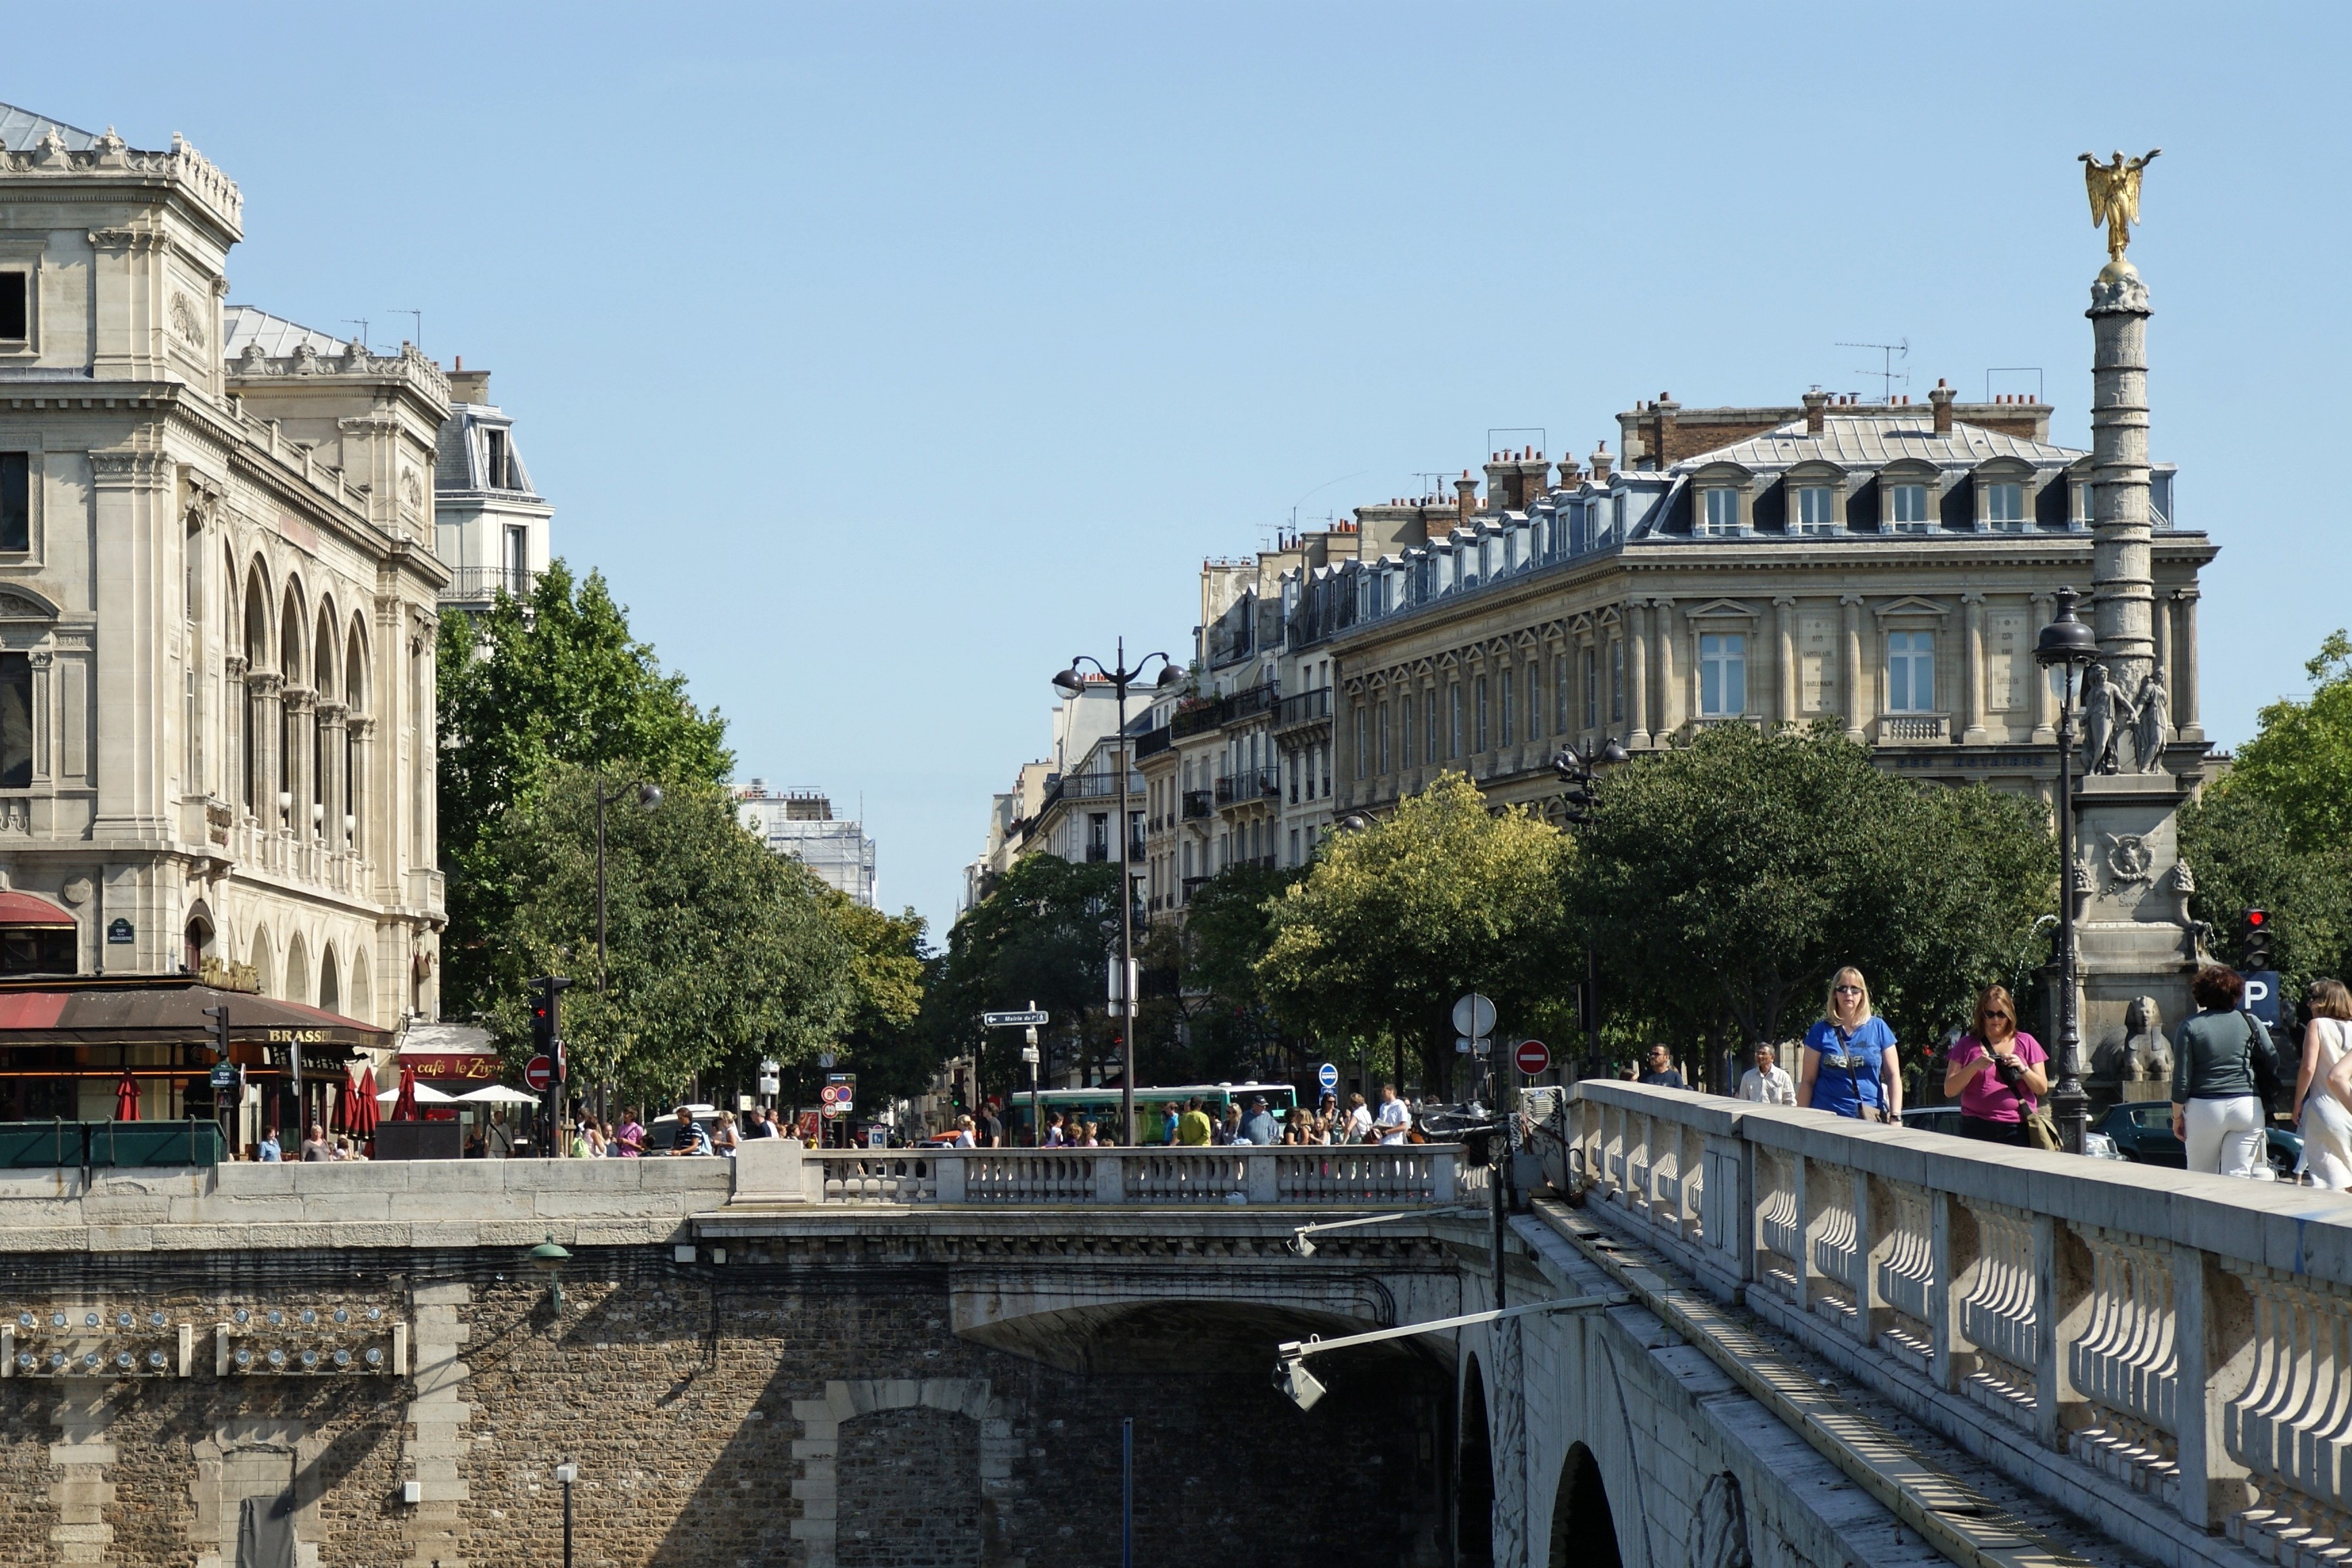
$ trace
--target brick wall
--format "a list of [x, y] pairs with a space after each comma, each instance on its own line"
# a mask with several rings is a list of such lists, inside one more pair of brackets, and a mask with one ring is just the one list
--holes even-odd
[[[1156, 1564], [1433, 1562], [1443, 1439], [1430, 1426], [1446, 1379], [1412, 1352], [1329, 1364], [1329, 1398], [1303, 1415], [1268, 1386], [1271, 1342], [1291, 1331], [1239, 1318], [1175, 1343], [1150, 1314], [1091, 1332], [1081, 1373], [962, 1341], [952, 1331], [949, 1266], [900, 1263], [672, 1265], [662, 1249], [583, 1248], [565, 1275], [570, 1310], [555, 1323], [545, 1287], [509, 1250], [146, 1258], [0, 1258], [0, 1323], [25, 1310], [162, 1311], [199, 1326], [194, 1377], [0, 1380], [0, 1533], [12, 1566], [98, 1561], [131, 1568], [231, 1568], [241, 1498], [292, 1490], [298, 1532], [325, 1568], [525, 1568], [556, 1562], [562, 1513], [553, 1465], [575, 1461], [576, 1562], [613, 1565], [1087, 1563], [1118, 1559], [1120, 1417], [1135, 1416], [1139, 1554]], [[215, 1375], [210, 1329], [231, 1311], [378, 1306], [415, 1321], [444, 1299], [446, 1328], [419, 1333], [415, 1377]], [[429, 1479], [423, 1506], [400, 1500], [402, 1481]], [[89, 1524], [62, 1520], [58, 1497], [98, 1517]], [[812, 1412], [861, 1407], [830, 1426]]]

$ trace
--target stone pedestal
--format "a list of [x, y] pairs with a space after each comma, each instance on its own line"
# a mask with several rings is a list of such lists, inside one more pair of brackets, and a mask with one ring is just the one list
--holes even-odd
[[2160, 1037], [2168, 1052], [2170, 1029], [2192, 1010], [2189, 986], [2197, 966], [2196, 941], [2187, 905], [2194, 880], [2178, 857], [2177, 815], [2189, 797], [2186, 786], [2165, 772], [2092, 776], [2077, 782], [2076, 854], [2072, 880], [2077, 903], [2078, 973], [2081, 986], [2080, 1029], [2095, 1119], [2117, 1099], [2158, 1098], [2147, 1086], [2150, 1037]]

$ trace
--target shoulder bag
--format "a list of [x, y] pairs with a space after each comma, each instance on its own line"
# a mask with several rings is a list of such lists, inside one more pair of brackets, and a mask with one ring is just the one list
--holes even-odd
[[2267, 1122], [2281, 1095], [2281, 1087], [2274, 1051], [2266, 1052], [2257, 1047], [2265, 1042], [2255, 1032], [2263, 1027], [2249, 1010], [2240, 1010], [2247, 1030], [2246, 1056], [2249, 1070], [2263, 1105], [2263, 1120]]

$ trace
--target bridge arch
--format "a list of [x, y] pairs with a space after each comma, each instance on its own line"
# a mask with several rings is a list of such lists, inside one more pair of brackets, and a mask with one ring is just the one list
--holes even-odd
[[1475, 1353], [1464, 1357], [1457, 1431], [1454, 1485], [1454, 1562], [1458, 1568], [1491, 1568], [1495, 1561], [1494, 1520], [1496, 1496], [1488, 1402], [1482, 1362]]
[[1616, 1529], [1600, 1463], [1585, 1443], [1573, 1443], [1564, 1458], [1553, 1502], [1548, 1559], [1549, 1568], [1623, 1568]]

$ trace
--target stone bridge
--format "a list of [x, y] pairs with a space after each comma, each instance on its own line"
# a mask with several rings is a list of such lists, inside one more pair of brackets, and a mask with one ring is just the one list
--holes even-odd
[[[1586, 1086], [1545, 1125], [1503, 1235], [1511, 1303], [1614, 1293], [1623, 1305], [1517, 1318], [1315, 1356], [1330, 1395], [1303, 1413], [1269, 1386], [1275, 1344], [1478, 1311], [1493, 1302], [1491, 1190], [1453, 1149], [823, 1152], [755, 1144], [735, 1161], [483, 1162], [0, 1175], [0, 1540], [6, 1563], [236, 1568], [282, 1535], [303, 1565], [548, 1565], [561, 1561], [560, 1462], [572, 1460], [578, 1564], [1116, 1564], [1121, 1421], [1135, 1422], [1138, 1563], [1624, 1564], [2338, 1562], [2352, 1405], [2346, 1202], [2323, 1194], [1976, 1148], [1948, 1139], [1615, 1084]], [[551, 1238], [565, 1249], [562, 1312], [528, 1249]], [[1298, 1226], [1366, 1216], [1377, 1222], [1317, 1233], [1310, 1256], [1293, 1246]]]

